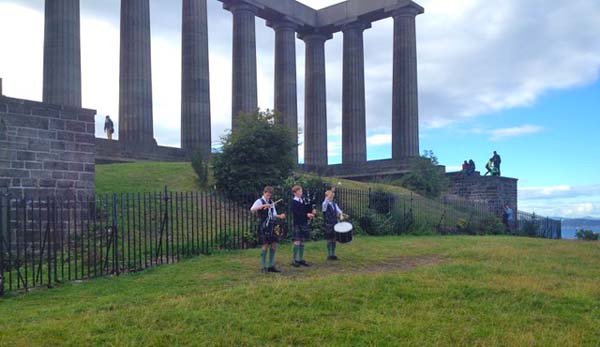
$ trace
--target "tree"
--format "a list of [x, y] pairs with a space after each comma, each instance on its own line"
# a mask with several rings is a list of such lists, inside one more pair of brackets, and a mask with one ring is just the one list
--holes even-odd
[[291, 175], [296, 166], [293, 153], [298, 148], [297, 135], [276, 121], [278, 115], [269, 111], [239, 115], [237, 120], [235, 132], [231, 132], [222, 138], [222, 151], [214, 157], [214, 176], [217, 188], [225, 193], [230, 198], [237, 201], [245, 202], [249, 199], [249, 195], [254, 195], [268, 185], [279, 186]]
[[447, 184], [447, 180], [445, 176], [444, 171], [440, 169], [438, 159], [432, 151], [425, 151], [422, 157], [412, 159], [410, 167], [410, 172], [405, 175], [401, 180], [401, 185], [422, 195], [433, 198], [438, 198], [446, 188]]

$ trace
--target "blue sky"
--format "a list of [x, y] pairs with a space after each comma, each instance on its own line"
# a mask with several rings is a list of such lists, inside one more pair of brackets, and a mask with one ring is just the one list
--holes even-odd
[[[481, 168], [494, 149], [503, 156], [503, 174], [519, 178], [519, 208], [547, 215], [573, 217], [600, 216], [599, 147], [596, 134], [600, 131], [600, 0], [576, 0], [553, 2], [550, 7], [547, 0], [418, 0], [427, 10], [417, 20], [421, 148], [433, 150], [449, 170], [456, 169], [464, 159], [473, 158]], [[102, 136], [102, 117], [107, 114], [118, 120], [119, 0], [81, 0], [83, 105], [98, 110], [97, 136]], [[41, 100], [43, 29], [43, 0], [0, 0], [0, 76], [4, 81], [4, 93], [9, 96]], [[155, 136], [160, 144], [179, 146], [181, 0], [150, 0], [152, 21], [152, 48]], [[366, 86], [369, 159], [387, 158], [390, 154], [392, 32], [393, 22], [389, 19], [374, 23], [365, 33]], [[215, 0], [208, 0], [211, 77], [212, 138], [215, 143], [230, 126], [231, 82], [231, 15]], [[330, 162], [339, 162], [341, 149], [342, 34], [337, 34], [326, 45], [327, 65], [328, 121]], [[261, 20], [256, 20], [257, 37], [259, 104], [263, 109], [273, 106], [273, 31]], [[304, 44], [297, 39], [298, 96], [300, 127], [304, 118]], [[335, 0], [301, 0], [312, 7], [323, 7], [339, 1]]]

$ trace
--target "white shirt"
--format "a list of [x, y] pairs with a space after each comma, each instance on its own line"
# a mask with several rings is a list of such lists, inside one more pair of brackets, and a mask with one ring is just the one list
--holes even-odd
[[322, 204], [322, 210], [324, 213], [327, 209], [329, 205], [333, 206], [335, 210], [338, 215], [343, 213], [342, 211], [337, 204], [333, 201], [332, 201], [325, 199]]
[[[263, 202], [263, 200], [268, 202], [269, 200], [267, 199], [263, 196], [262, 198], [255, 201], [250, 210], [253, 211], [257, 211], [261, 206], [265, 205]], [[270, 214], [271, 212], [273, 216], [276, 216], [277, 215], [277, 211], [274, 205], [272, 205], [270, 210]]]

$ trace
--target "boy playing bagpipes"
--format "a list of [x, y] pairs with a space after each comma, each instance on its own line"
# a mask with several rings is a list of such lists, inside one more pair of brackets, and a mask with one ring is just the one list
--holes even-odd
[[[275, 267], [275, 256], [277, 249], [279, 238], [274, 232], [275, 223], [277, 219], [281, 220], [286, 218], [286, 214], [278, 214], [275, 206], [276, 204], [271, 200], [273, 192], [273, 187], [268, 186], [264, 188], [263, 196], [254, 203], [251, 208], [251, 212], [256, 213], [257, 217], [259, 242], [262, 246], [261, 259], [261, 272], [264, 273], [270, 272], [277, 273], [282, 272]], [[267, 251], [269, 248], [269, 256], [268, 267], [267, 264]]]
[[307, 267], [310, 266], [304, 259], [304, 242], [310, 240], [310, 228], [308, 222], [314, 218], [316, 212], [303, 196], [303, 190], [301, 186], [297, 185], [292, 188], [292, 190], [294, 197], [292, 202], [293, 224], [293, 255], [292, 266], [296, 267], [303, 266]]

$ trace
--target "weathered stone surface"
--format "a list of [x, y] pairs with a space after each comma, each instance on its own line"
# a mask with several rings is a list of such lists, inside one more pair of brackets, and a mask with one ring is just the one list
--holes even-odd
[[404, 7], [394, 13], [394, 43], [393, 66], [393, 92], [392, 115], [392, 157], [398, 159], [405, 157], [415, 157], [419, 155], [419, 122], [418, 99], [417, 57], [415, 17], [419, 14], [419, 9], [412, 7]]
[[[266, 23], [273, 28], [275, 32], [275, 61], [274, 106], [275, 110], [280, 114], [280, 120], [282, 124], [291, 130], [294, 134], [298, 134], [297, 87], [296, 60], [296, 46], [295, 42], [296, 34], [296, 24], [283, 20], [275, 22]], [[298, 159], [297, 148], [294, 152], [295, 163]]]
[[161, 146], [153, 146], [148, 148], [132, 146], [116, 141], [110, 141], [103, 139], [95, 138], [96, 163], [107, 163], [130, 162], [139, 160], [158, 161], [164, 161], [181, 162], [190, 160], [190, 155], [189, 151], [177, 148]]
[[243, 2], [231, 1], [227, 1], [223, 6], [233, 14], [233, 25], [232, 90], [232, 129], [235, 130], [236, 126], [236, 120], [241, 112], [252, 112], [256, 111], [258, 107], [257, 98], [257, 75], [256, 52], [255, 21], [256, 8]]
[[[81, 65], [80, 42], [80, 11], [79, 0], [54, 0], [45, 2], [44, 58], [43, 81], [43, 101], [47, 103], [81, 107]], [[33, 113], [37, 114], [45, 108], [39, 108]], [[47, 109], [43, 112], [53, 113], [54, 110]], [[45, 114], [38, 114], [45, 117]]]
[[206, 0], [183, 0], [182, 37], [182, 67], [181, 146], [183, 150], [191, 151], [200, 149], [206, 159], [211, 153], [211, 128], [209, 64], [207, 14], [207, 7]]
[[311, 166], [322, 167], [328, 165], [327, 141], [327, 105], [326, 82], [325, 42], [333, 37], [330, 35], [315, 32], [311, 33], [299, 35], [306, 45], [305, 74], [305, 113], [304, 142], [305, 150], [304, 161], [306, 165]]
[[342, 129], [342, 161], [344, 164], [366, 162], [367, 158], [366, 133], [366, 109], [365, 86], [364, 61], [364, 43], [363, 34], [364, 30], [370, 27], [368, 23], [356, 22], [343, 27], [343, 62]]
[[120, 141], [133, 144], [148, 145], [156, 144], [153, 133], [153, 106], [152, 87], [150, 13], [149, 0], [128, 0], [121, 1], [120, 56], [119, 115], [119, 137]]
[[[84, 131], [89, 124], [93, 125], [95, 111], [65, 106], [57, 108], [50, 104], [10, 98], [0, 96], [0, 104], [13, 105], [23, 105], [23, 107], [0, 108], [0, 119], [4, 120], [7, 133], [19, 134], [19, 136], [11, 136], [0, 143], [0, 187], [8, 188], [10, 193], [19, 197], [35, 198], [55, 195], [63, 197], [84, 196], [92, 195], [94, 191], [94, 171], [90, 171], [95, 161], [95, 146], [83, 146], [79, 143], [94, 143], [94, 135]], [[51, 116], [39, 116], [42, 112], [30, 113], [32, 109], [42, 109], [46, 108], [57, 111], [56, 117], [52, 112], [48, 112]], [[74, 122], [71, 131], [58, 130], [70, 122]], [[85, 121], [72, 121], [74, 114], [76, 119], [83, 114]], [[9, 110], [21, 110], [20, 113]], [[10, 163], [9, 167], [3, 163]], [[81, 177], [80, 173], [86, 173]]]
[[450, 180], [450, 186], [445, 196], [446, 199], [460, 199], [475, 203], [487, 205], [491, 211], [496, 211], [501, 217], [503, 205], [508, 203], [513, 210], [518, 211], [518, 180], [513, 178], [501, 177], [482, 176], [478, 173], [471, 176], [466, 176], [460, 173], [450, 173], [446, 175]]

